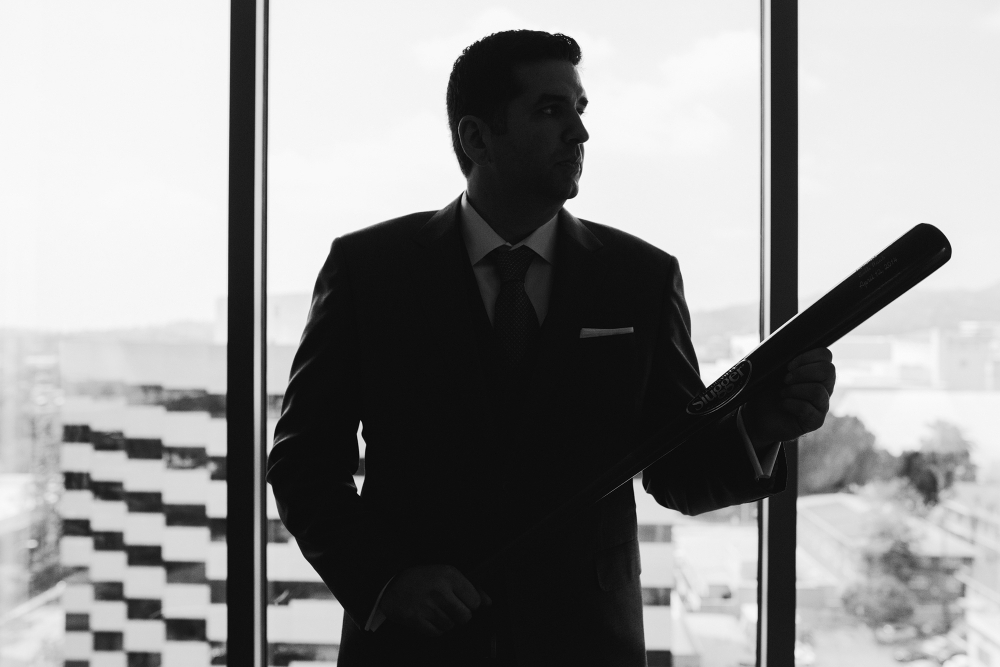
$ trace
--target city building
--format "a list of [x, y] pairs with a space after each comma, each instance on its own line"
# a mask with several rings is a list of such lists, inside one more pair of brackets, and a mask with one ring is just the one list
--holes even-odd
[[60, 479], [58, 473], [58, 417], [61, 401], [59, 372], [54, 336], [35, 336], [15, 331], [0, 331], [0, 619], [39, 593], [55, 584], [58, 579], [58, 520], [54, 510]]
[[32, 512], [31, 492], [33, 484], [31, 475], [24, 473], [2, 473], [0, 477], [0, 619], [27, 600], [29, 584], [28, 554], [24, 546], [30, 540]]
[[225, 655], [226, 623], [225, 591], [226, 571], [225, 522], [226, 512], [225, 419], [202, 406], [189, 403], [180, 411], [148, 400], [138, 404], [130, 403], [127, 396], [68, 397], [63, 409], [62, 467], [65, 487], [59, 508], [62, 517], [61, 560], [69, 575], [62, 602], [66, 616], [65, 667], [205, 665]]
[[969, 571], [958, 575], [966, 589], [965, 607], [968, 630], [968, 653], [971, 665], [975, 667], [994, 667], [1000, 664], [1000, 484], [984, 485], [958, 482], [950, 496], [942, 502], [932, 515], [932, 519], [945, 530], [968, 543], [976, 552], [974, 564]]
[[908, 587], [916, 594], [917, 606], [914, 617], [914, 623], [937, 622], [950, 614], [958, 615], [957, 606], [965, 591], [959, 577], [972, 569], [977, 553], [968, 543], [929, 521], [913, 516], [902, 515], [887, 503], [879, 503], [848, 493], [808, 495], [799, 499], [797, 528], [799, 548], [806, 550], [811, 557], [838, 577], [844, 589], [864, 579], [869, 570], [868, 555], [872, 553], [873, 539], [878, 531], [891, 527], [909, 539], [909, 548], [916, 561], [915, 570]]

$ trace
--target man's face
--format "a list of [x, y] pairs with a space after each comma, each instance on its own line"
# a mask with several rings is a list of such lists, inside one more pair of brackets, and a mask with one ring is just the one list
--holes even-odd
[[584, 155], [584, 144], [589, 137], [581, 118], [588, 101], [575, 66], [565, 61], [546, 61], [522, 66], [514, 71], [522, 93], [509, 103], [507, 114], [507, 133], [492, 137], [492, 165], [505, 190], [547, 203], [564, 201], [578, 194]]

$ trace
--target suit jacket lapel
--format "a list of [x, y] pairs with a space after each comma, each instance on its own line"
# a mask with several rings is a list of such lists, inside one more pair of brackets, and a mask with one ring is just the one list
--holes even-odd
[[439, 360], [449, 368], [456, 380], [454, 386], [463, 390], [472, 389], [476, 395], [482, 396], [486, 384], [477, 329], [477, 318], [487, 318], [457, 222], [460, 197], [432, 216], [418, 232], [417, 240], [421, 250], [414, 267], [413, 276], [424, 312], [420, 319], [428, 323], [427, 337]]
[[571, 363], [581, 325], [581, 319], [594, 272], [594, 263], [602, 245], [601, 241], [574, 216], [564, 209], [560, 213], [556, 245], [555, 267], [549, 310], [540, 331], [535, 379], [531, 384], [531, 397], [528, 404], [535, 412], [545, 412], [551, 394], [565, 374], [564, 370]]

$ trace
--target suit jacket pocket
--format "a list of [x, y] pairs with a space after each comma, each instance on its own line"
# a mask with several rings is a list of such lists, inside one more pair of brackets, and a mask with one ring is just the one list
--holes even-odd
[[620, 332], [613, 335], [581, 335], [579, 339], [581, 348], [585, 350], [606, 350], [619, 348], [621, 346], [625, 346], [630, 350], [634, 349], [636, 338], [634, 331], [625, 331], [620, 328]]
[[623, 442], [623, 437], [638, 409], [636, 371], [637, 346], [635, 333], [578, 339], [575, 377], [569, 388], [573, 395], [575, 419], [574, 429], [579, 435], [580, 450], [595, 467], [600, 468], [616, 463], [626, 452], [622, 448], [632, 444]]
[[582, 383], [579, 388], [587, 393], [606, 394], [619, 397], [630, 388], [629, 384], [632, 379], [637, 355], [635, 334], [623, 334], [625, 335], [605, 336], [579, 339], [577, 362]]
[[639, 576], [641, 572], [641, 566], [638, 542], [635, 538], [623, 543], [597, 552], [595, 556], [596, 573], [599, 586], [604, 591], [611, 591], [626, 585], [638, 585]]

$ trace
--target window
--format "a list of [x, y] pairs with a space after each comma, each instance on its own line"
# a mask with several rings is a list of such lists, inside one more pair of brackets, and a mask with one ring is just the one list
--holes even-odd
[[4, 665], [206, 665], [226, 656], [226, 330], [217, 313], [226, 296], [226, 215], [229, 10], [224, 2], [133, 3], [90, 2], [5, 3], [0, 10], [0, 86], [5, 91], [0, 130], [0, 221], [0, 662]]
[[[795, 81], [801, 106], [801, 262], [794, 196], [765, 226], [768, 308], [790, 314], [799, 290], [806, 304], [914, 222], [933, 222], [952, 237], [955, 261], [835, 347], [841, 378], [828, 427], [801, 442], [798, 502], [764, 504], [761, 545], [752, 534], [755, 507], [691, 521], [640, 506], [644, 598], [651, 665], [684, 657], [682, 635], [654, 636], [677, 612], [693, 635], [720, 630], [711, 614], [730, 614], [725, 642], [703, 642], [702, 665], [752, 658], [757, 611], [751, 604], [756, 551], [763, 552], [762, 663], [796, 660], [800, 665], [848, 654], [863, 662], [888, 661], [895, 649], [964, 653], [972, 665], [1000, 665], [995, 431], [989, 421], [1000, 384], [996, 299], [997, 132], [996, 9], [979, 3], [932, 7], [899, 2], [806, 4], [785, 1], [717, 4], [627, 3], [611, 14], [602, 6], [506, 4], [480, 15], [409, 3], [382, 5], [378, 32], [356, 6], [271, 2], [271, 93], [265, 96], [264, 3], [172, 3], [168, 6], [51, 2], [0, 8], [0, 86], [6, 93], [0, 130], [0, 664], [249, 664], [270, 640], [273, 661], [335, 662], [337, 644], [318, 625], [338, 626], [337, 604], [297, 558], [290, 537], [264, 502], [255, 519], [252, 500], [263, 488], [251, 443], [267, 444], [266, 415], [275, 414], [311, 284], [334, 235], [408, 211], [438, 208], [461, 191], [441, 112], [445, 72], [460, 48], [493, 29], [530, 24], [575, 35], [585, 50], [583, 77], [593, 102], [586, 121], [592, 133], [583, 193], [568, 209], [633, 232], [679, 256], [684, 270], [698, 351], [707, 380], [752, 344], [757, 310], [758, 210], [772, 215], [773, 196], [794, 192], [795, 164], [795, 142]], [[413, 147], [427, 160], [387, 173], [399, 198], [344, 196], [379, 178], [388, 148]], [[256, 285], [269, 272], [268, 336], [257, 349], [269, 381], [253, 396]], [[653, 140], [640, 142], [617, 118], [636, 110]], [[643, 186], [627, 195], [612, 185], [623, 164], [640, 167], [627, 178]], [[822, 448], [833, 441], [861, 452], [845, 464]], [[227, 110], [229, 126], [229, 236], [224, 232]], [[719, 289], [709, 268], [721, 265], [740, 278]], [[364, 58], [340, 50], [355, 36], [375, 51]], [[765, 92], [778, 78], [787, 86], [759, 108], [760, 71]], [[898, 519], [887, 533], [864, 523], [884, 512]], [[408, 109], [392, 96], [371, 81], [395, 81]], [[769, 591], [797, 586], [797, 608]], [[271, 263], [253, 265], [263, 258], [266, 198]], [[761, 36], [757, 26], [783, 22], [788, 31]], [[800, 17], [802, 67], [796, 70], [795, 25]], [[437, 22], [415, 38], [413, 28], [428, 14]], [[798, 582], [781, 578], [797, 557]], [[394, 131], [369, 142], [379, 121]], [[890, 596], [907, 603], [884, 617]], [[724, 573], [705, 573], [707, 553]], [[260, 605], [244, 604], [257, 585]], [[228, 244], [230, 289], [223, 284]], [[264, 161], [268, 127], [272, 162]]]
[[916, 223], [934, 223], [953, 241], [954, 257], [950, 263], [833, 347], [839, 378], [829, 420], [821, 430], [800, 440], [798, 523], [798, 640], [822, 662], [850, 647], [853, 662], [862, 665], [882, 664], [892, 654], [944, 660], [959, 652], [973, 665], [989, 664], [980, 646], [996, 645], [1000, 591], [996, 538], [988, 532], [1000, 522], [1000, 455], [993, 422], [1000, 395], [995, 376], [1000, 339], [996, 306], [1000, 273], [992, 252], [998, 245], [997, 152], [1000, 142], [993, 118], [1000, 107], [997, 8], [975, 3], [954, 5], [843, 2], [835, 4], [803, 3], [800, 17], [801, 199], [801, 293], [808, 302]]
[[[582, 46], [581, 76], [590, 101], [584, 120], [590, 134], [580, 196], [565, 205], [575, 215], [628, 230], [680, 258], [703, 378], [711, 383], [758, 341], [760, 193], [760, 19], [758, 6], [735, 2], [702, 6], [638, 3], [609, 20], [606, 8], [575, 3], [505, 3], [480, 10], [461, 3], [437, 3], [433, 11], [420, 4], [379, 3], [351, 6], [283, 0], [271, 4], [268, 133], [268, 393], [281, 395], [305, 320], [311, 290], [334, 237], [405, 213], [441, 209], [465, 189], [451, 145], [443, 100], [452, 63], [466, 45], [495, 31], [529, 26], [573, 36]], [[651, 662], [671, 652], [676, 662], [698, 660], [707, 667], [754, 660], [757, 587], [757, 513], [753, 504], [692, 518], [662, 509], [636, 482], [646, 640]], [[285, 534], [268, 543], [268, 638], [272, 659], [321, 660], [336, 653], [343, 612]]]

